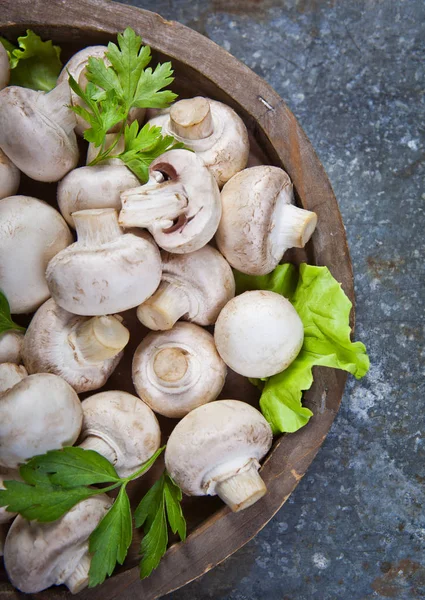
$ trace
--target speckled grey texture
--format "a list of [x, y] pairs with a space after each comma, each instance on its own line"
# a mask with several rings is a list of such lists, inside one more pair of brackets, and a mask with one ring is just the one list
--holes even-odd
[[347, 230], [355, 274], [357, 301], [357, 337], [366, 343], [372, 362], [371, 374], [359, 383], [350, 379], [339, 415], [315, 462], [281, 511], [252, 542], [203, 578], [170, 595], [173, 600], [205, 599], [240, 600], [317, 600], [387, 598], [410, 600], [425, 597], [425, 409], [424, 362], [425, 222], [424, 210], [425, 116], [425, 5], [423, 0], [343, 0], [323, 2], [312, 0], [228, 0], [192, 1], [142, 0], [130, 2], [191, 26], [216, 41], [266, 79], [288, 103], [311, 140], [333, 184]]

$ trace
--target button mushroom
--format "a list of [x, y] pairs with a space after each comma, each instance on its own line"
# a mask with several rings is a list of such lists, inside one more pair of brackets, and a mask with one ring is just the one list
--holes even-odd
[[224, 362], [236, 372], [244, 376], [258, 378], [268, 377], [284, 370], [296, 358], [303, 344], [304, 332], [302, 321], [291, 303], [284, 297], [276, 293], [268, 291], [249, 291], [232, 299], [222, 310], [216, 322], [214, 336], [217, 349]]
[[8, 55], [6, 50], [0, 41], [0, 91], [8, 85], [10, 76], [10, 65]]
[[[82, 421], [82, 409], [78, 396], [71, 386], [58, 376], [51, 374], [38, 374], [25, 377], [25, 372], [17, 372], [24, 367], [10, 365], [15, 368], [14, 381], [9, 374], [8, 384], [2, 385], [0, 395], [0, 465], [14, 469], [27, 460], [36, 455], [42, 454], [50, 450], [72, 445], [76, 440], [80, 432]], [[3, 373], [8, 363], [0, 365], [0, 371]], [[4, 381], [3, 375], [0, 381]]]
[[195, 251], [210, 241], [217, 229], [221, 214], [221, 206], [219, 189], [214, 179], [199, 157], [187, 150], [177, 149], [165, 153], [153, 161], [149, 167], [150, 179], [146, 185], [124, 191], [121, 195], [122, 207], [119, 217], [120, 224], [125, 227], [143, 227], [148, 228], [158, 245], [162, 248], [174, 253], [186, 253]]
[[24, 334], [17, 331], [9, 330], [0, 335], [0, 363], [14, 363], [19, 364], [21, 361], [21, 353], [24, 336]]
[[193, 253], [182, 255], [176, 255], [162, 252], [163, 268], [161, 283], [155, 294], [138, 307], [137, 314], [139, 320], [147, 327], [153, 330], [164, 330], [171, 329], [177, 321], [182, 318], [204, 326], [214, 324], [220, 311], [224, 306], [235, 294], [235, 285], [233, 273], [229, 265], [219, 252], [210, 246], [206, 246]]
[[76, 594], [88, 585], [91, 557], [89, 553], [89, 539], [90, 535], [111, 507], [113, 501], [103, 494], [81, 501], [61, 518], [51, 523], [40, 523], [36, 521], [28, 521], [19, 515], [14, 521], [7, 536], [4, 551], [4, 560], [6, 571], [13, 586], [25, 593], [37, 593], [53, 585], [65, 584], [72, 593]]
[[234, 400], [221, 400], [198, 407], [180, 421], [170, 435], [165, 452], [165, 462], [168, 472], [184, 493], [194, 496], [207, 495], [217, 495], [235, 512], [250, 506], [266, 493], [266, 487], [258, 472], [259, 462], [270, 449], [272, 442], [272, 432], [269, 424], [258, 410], [246, 403]]
[[13, 363], [6, 362], [0, 364], [0, 395], [6, 392], [18, 383], [28, 376], [28, 374], [24, 366]]
[[152, 410], [137, 397], [125, 392], [117, 391], [107, 391], [91, 396], [82, 402], [83, 414], [83, 421], [80, 448], [95, 450], [113, 464], [120, 477], [126, 477], [132, 474], [156, 452], [160, 444], [161, 434], [158, 422]]
[[93, 316], [117, 313], [138, 305], [150, 296], [156, 289], [160, 281], [161, 273], [161, 263], [159, 250], [149, 238], [123, 232], [118, 223], [116, 210], [112, 209], [95, 209], [76, 212], [72, 214], [77, 231], [78, 241], [59, 253], [50, 261], [46, 273], [47, 280], [51, 294], [57, 304], [69, 312], [79, 315]]
[[233, 109], [222, 103], [202, 97], [195, 97], [190, 99], [180, 100], [173, 105], [168, 113], [162, 114], [150, 120], [150, 124], [162, 127], [163, 133], [167, 135], [172, 135], [178, 140], [182, 142], [199, 156], [214, 176], [220, 188], [235, 174], [246, 167], [249, 153], [248, 133], [243, 122]]
[[4, 153], [0, 148], [0, 199], [16, 194], [20, 181], [20, 171]]
[[120, 160], [120, 165], [113, 164], [81, 167], [70, 172], [65, 177], [58, 185], [57, 198], [59, 209], [69, 225], [74, 228], [74, 222], [71, 214], [80, 210], [106, 208], [113, 208], [119, 211], [121, 207], [120, 195], [123, 191], [141, 185], [138, 179]]
[[56, 182], [77, 165], [79, 154], [74, 128], [75, 124], [75, 115], [69, 107], [70, 99], [70, 89], [67, 83], [63, 83], [47, 93], [39, 92], [26, 88], [15, 86], [8, 87], [0, 92], [0, 147], [8, 157], [21, 171], [34, 180], [48, 182]]
[[[110, 133], [106, 134], [104, 142], [103, 147], [96, 147], [93, 142], [89, 143], [87, 151], [86, 164], [89, 165], [98, 155], [101, 149], [104, 151], [109, 149], [112, 144], [115, 143], [116, 138], [116, 134]], [[114, 154], [119, 154], [125, 151], [125, 140], [122, 134], [119, 139], [114, 148]], [[102, 160], [102, 165], [123, 165], [123, 162], [118, 158], [111, 158]], [[139, 185], [138, 183], [135, 185]]]
[[60, 213], [43, 201], [28, 196], [13, 196], [8, 198], [0, 200], [0, 254], [2, 263], [0, 273], [0, 288], [8, 298], [12, 313], [25, 313], [35, 311], [50, 295], [45, 276], [45, 271], [49, 260], [72, 242], [72, 236]]
[[316, 213], [293, 206], [294, 198], [292, 184], [286, 172], [277, 167], [263, 165], [249, 168], [235, 175], [224, 187], [221, 193], [223, 212], [216, 236], [216, 241], [219, 249], [232, 266], [242, 272], [253, 275], [260, 275], [269, 273], [277, 266], [286, 250], [293, 247], [303, 248], [313, 233], [317, 223]]
[[23, 347], [23, 361], [30, 374], [47, 372], [59, 375], [79, 393], [97, 389], [103, 386], [116, 367], [123, 355], [122, 351], [129, 339], [129, 332], [115, 316], [86, 317], [76, 316], [59, 307], [51, 298], [37, 310], [26, 332]]
[[133, 382], [139, 396], [156, 412], [167, 417], [180, 418], [195, 408], [217, 398], [225, 382], [227, 367], [216, 351], [212, 335], [200, 327], [187, 323], [178, 323], [170, 331], [148, 334], [137, 348], [133, 360]]

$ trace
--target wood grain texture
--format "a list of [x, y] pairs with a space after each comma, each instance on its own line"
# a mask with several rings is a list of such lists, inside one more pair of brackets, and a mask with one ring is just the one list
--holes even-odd
[[[114, 40], [117, 32], [132, 26], [153, 49], [155, 59], [171, 59], [176, 75], [174, 88], [181, 96], [204, 95], [227, 103], [237, 110], [247, 125], [257, 160], [284, 167], [292, 179], [299, 205], [316, 212], [320, 221], [306, 250], [288, 255], [297, 262], [304, 260], [320, 265], [327, 265], [354, 303], [352, 270], [343, 224], [330, 183], [309, 141], [292, 113], [274, 90], [248, 68], [210, 40], [180, 24], [168, 21], [151, 12], [100, 0], [48, 0], [0, 0], [0, 34], [13, 40], [29, 27], [47, 39], [51, 39], [62, 46], [65, 61], [75, 51], [85, 46]], [[329, 369], [315, 369], [315, 383], [305, 396], [305, 402], [315, 413], [307, 427], [294, 434], [277, 439], [262, 468], [262, 476], [268, 487], [268, 495], [244, 512], [233, 514], [215, 498], [185, 499], [184, 509], [188, 519], [189, 536], [186, 543], [172, 545], [157, 570], [146, 580], [139, 581], [137, 566], [137, 549], [140, 538], [136, 535], [126, 565], [99, 588], [82, 591], [77, 597], [86, 600], [128, 599], [135, 597], [152, 600], [184, 585], [220, 563], [253, 537], [273, 516], [289, 496], [306, 471], [324, 440], [339, 407], [346, 379], [346, 374]], [[231, 374], [221, 395], [258, 403], [258, 393], [244, 378]], [[29, 597], [14, 590], [7, 580], [4, 570], [0, 567], [0, 596], [1, 600]], [[54, 197], [54, 186], [24, 181], [23, 189], [39, 197]], [[71, 598], [66, 588], [58, 587], [36, 595], [37, 599], [48, 600]], [[153, 469], [142, 482], [137, 482], [129, 490], [133, 500], [137, 500], [156, 475]], [[134, 349], [131, 345], [119, 370], [108, 383], [109, 388], [117, 387]], [[165, 439], [175, 422], [165, 418], [161, 423]], [[130, 312], [126, 318], [131, 322], [135, 315]], [[131, 381], [126, 388], [134, 393]]]

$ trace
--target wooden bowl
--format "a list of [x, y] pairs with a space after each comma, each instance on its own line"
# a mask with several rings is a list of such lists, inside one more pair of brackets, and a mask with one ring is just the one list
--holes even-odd
[[[293, 180], [298, 205], [318, 213], [318, 226], [306, 250], [291, 254], [287, 259], [328, 266], [350, 299], [354, 301], [352, 270], [343, 224], [329, 180], [309, 141], [291, 111], [273, 89], [251, 70], [210, 40], [181, 24], [166, 20], [151, 12], [100, 0], [48, 0], [1, 0], [0, 34], [12, 40], [29, 28], [62, 47], [64, 61], [84, 46], [115, 41], [117, 33], [130, 25], [154, 51], [154, 60], [172, 60], [176, 79], [173, 88], [182, 97], [204, 95], [231, 105], [244, 120], [250, 132], [255, 161], [283, 167]], [[148, 579], [140, 581], [137, 567], [139, 538], [137, 532], [126, 563], [100, 587], [81, 592], [77, 597], [91, 600], [128, 599], [136, 597], [152, 600], [180, 587], [200, 576], [231, 555], [260, 531], [285, 502], [305, 473], [325, 438], [339, 407], [346, 379], [345, 372], [316, 367], [314, 383], [303, 401], [315, 414], [308, 425], [296, 433], [277, 438], [262, 468], [261, 474], [268, 488], [268, 494], [253, 506], [239, 513], [233, 513], [216, 498], [185, 498], [183, 509], [187, 518], [189, 535], [186, 542], [173, 544], [158, 567]], [[131, 357], [144, 333], [134, 316], [134, 311], [128, 311], [126, 319], [134, 333], [124, 360], [108, 383], [107, 389], [120, 388], [135, 393], [128, 374]], [[230, 374], [221, 397], [241, 399], [258, 405], [258, 393], [245, 378]], [[39, 183], [24, 179], [20, 192], [55, 202], [55, 185]], [[159, 474], [160, 464], [145, 477], [128, 489], [135, 501]], [[15, 590], [8, 582], [4, 569], [0, 567], [0, 598], [29, 597]], [[71, 596], [63, 586], [39, 593], [36, 598], [52, 600]], [[165, 439], [176, 421], [162, 418], [161, 424]]]

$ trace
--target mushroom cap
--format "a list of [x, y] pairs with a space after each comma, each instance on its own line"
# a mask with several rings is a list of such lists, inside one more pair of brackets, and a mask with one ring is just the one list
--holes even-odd
[[12, 162], [0, 148], [0, 199], [15, 195], [18, 189], [20, 181], [20, 171]]
[[87, 321], [90, 317], [83, 317], [72, 314], [59, 307], [53, 299], [49, 299], [39, 308], [33, 317], [25, 335], [22, 354], [24, 363], [29, 374], [42, 373], [52, 373], [61, 377], [74, 388], [77, 393], [95, 390], [103, 386], [123, 356], [123, 352], [119, 352], [116, 356], [94, 364], [88, 363], [81, 355], [69, 340], [69, 336], [82, 322]]
[[120, 194], [127, 189], [136, 187], [140, 185], [138, 178], [122, 163], [120, 165], [114, 164], [80, 167], [68, 173], [58, 186], [57, 197], [59, 209], [67, 222], [71, 227], [75, 227], [72, 216], [73, 212], [88, 209], [114, 208], [119, 211], [121, 207]]
[[10, 330], [0, 334], [0, 363], [14, 363], [19, 364], [21, 361], [21, 353], [24, 335], [21, 331]]
[[[213, 133], [205, 138], [195, 140], [180, 137], [173, 130], [170, 113], [161, 114], [150, 120], [148, 124], [162, 127], [164, 135], [173, 135], [176, 139], [185, 143], [186, 147], [192, 150], [201, 158], [216, 180], [220, 188], [234, 175], [246, 167], [249, 153], [249, 143], [247, 129], [242, 120], [232, 108], [220, 102], [210, 99], [205, 99], [209, 102], [213, 124]], [[171, 110], [180, 103], [176, 102]], [[179, 102], [187, 102], [186, 99]]]
[[137, 348], [133, 360], [133, 382], [138, 394], [154, 411], [167, 417], [180, 418], [195, 408], [217, 398], [225, 382], [227, 367], [216, 351], [213, 336], [202, 328], [188, 323], [178, 323], [170, 331], [148, 334]]
[[0, 465], [10, 468], [15, 468], [33, 456], [43, 454], [47, 451], [73, 445], [79, 435], [83, 418], [81, 404], [77, 395], [71, 386], [58, 376], [51, 374], [37, 374], [26, 377], [0, 397]]
[[27, 196], [14, 196], [0, 200], [0, 254], [1, 258], [0, 287], [8, 299], [12, 313], [27, 313], [36, 310], [50, 295], [46, 280], [45, 273], [48, 262], [59, 252], [68, 246], [72, 241], [72, 236], [65, 222], [60, 213], [43, 201]]
[[[96, 147], [93, 142], [90, 142], [87, 150], [86, 165], [89, 165], [98, 155], [102, 148], [102, 147]], [[116, 134], [112, 133], [107, 133], [104, 142], [103, 147], [103, 151], [109, 149], [111, 145], [115, 142], [116, 138]], [[122, 135], [114, 148], [113, 154], [119, 154], [125, 151], [125, 139], [123, 135]], [[116, 165], [123, 166], [123, 162], [118, 158], [114, 158], [110, 159], [102, 160], [101, 165]], [[140, 185], [139, 181], [136, 185]], [[121, 209], [121, 201], [119, 207]]]
[[219, 400], [199, 407], [189, 413], [179, 422], [170, 435], [165, 452], [165, 462], [167, 471], [184, 492], [189, 495], [204, 495], [208, 493], [214, 496], [214, 479], [218, 470], [224, 472], [242, 468], [252, 460], [260, 460], [270, 449], [272, 442], [272, 432], [269, 424], [260, 412], [245, 402], [234, 400]]
[[136, 235], [129, 233], [124, 234], [116, 222], [116, 212], [112, 209], [78, 211], [74, 216], [90, 213], [89, 217], [99, 224], [98, 234], [102, 236], [102, 224], [99, 219], [108, 212], [115, 219], [116, 229], [113, 239], [104, 241], [96, 239], [96, 233], [85, 241], [78, 236], [78, 241], [55, 256], [48, 265], [46, 276], [51, 295], [59, 306], [74, 314], [92, 316], [118, 313], [137, 306], [154, 293], [159, 284], [161, 275], [161, 260], [159, 250], [148, 235]]
[[151, 409], [139, 398], [128, 393], [120, 391], [106, 391], [91, 396], [82, 402], [83, 414], [83, 423], [80, 442], [90, 436], [99, 438], [107, 443], [114, 451], [116, 458], [114, 466], [120, 477], [127, 477], [133, 473], [156, 452], [160, 445], [161, 433], [157, 418]]
[[9, 578], [14, 587], [25, 593], [36, 593], [54, 585], [59, 585], [67, 581], [84, 555], [88, 552], [88, 542], [89, 536], [109, 510], [112, 504], [111, 499], [104, 494], [86, 499], [75, 506], [59, 520], [49, 523], [40, 523], [36, 521], [28, 521], [19, 515], [14, 521], [7, 536], [4, 551], [4, 563]]
[[302, 347], [304, 335], [303, 324], [295, 309], [287, 299], [276, 293], [268, 291], [248, 291], [232, 299], [222, 310], [216, 322], [214, 336], [217, 349], [224, 362], [236, 372], [244, 376], [261, 378], [271, 376], [284, 370], [295, 359]]
[[70, 97], [70, 89], [68, 84], [61, 84], [48, 93], [40, 92], [16, 86], [10, 86], [0, 91], [0, 147], [12, 162], [25, 174], [36, 181], [53, 182], [57, 181], [78, 164], [79, 153], [75, 134], [73, 130], [75, 125], [75, 114], [69, 109]]
[[28, 376], [28, 372], [26, 370], [24, 366], [13, 363], [5, 362], [0, 364], [0, 398], [6, 392], [13, 387], [22, 380]]
[[6, 50], [0, 41], [0, 90], [4, 88], [8, 85], [10, 76], [10, 65], [8, 55]]

